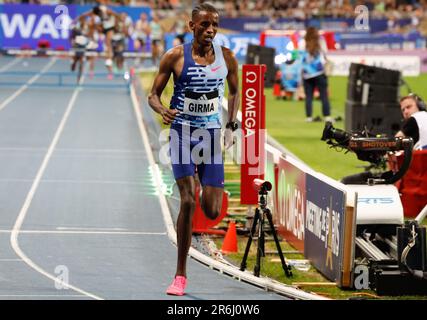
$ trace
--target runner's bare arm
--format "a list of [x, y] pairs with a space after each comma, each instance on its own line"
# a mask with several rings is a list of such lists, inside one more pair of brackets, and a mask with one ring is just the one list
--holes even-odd
[[162, 116], [164, 124], [171, 124], [179, 110], [174, 109], [170, 109], [164, 106], [161, 101], [161, 96], [163, 91], [166, 86], [173, 71], [173, 66], [177, 59], [177, 50], [172, 49], [164, 54], [160, 62], [159, 71], [154, 80], [152, 88], [150, 93], [148, 97], [148, 102], [151, 108]]
[[238, 70], [238, 63], [232, 51], [226, 48], [223, 48], [223, 52], [225, 60], [227, 64], [228, 72], [227, 78], [228, 88], [228, 121], [236, 121], [236, 118], [239, 107], [240, 101], [239, 87]]

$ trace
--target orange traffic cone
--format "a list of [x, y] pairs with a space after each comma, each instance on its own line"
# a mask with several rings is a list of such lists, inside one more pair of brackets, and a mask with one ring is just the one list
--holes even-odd
[[237, 241], [237, 237], [236, 226], [234, 221], [230, 221], [228, 229], [226, 234], [224, 240], [221, 251], [226, 254], [229, 253], [236, 253], [238, 250]]

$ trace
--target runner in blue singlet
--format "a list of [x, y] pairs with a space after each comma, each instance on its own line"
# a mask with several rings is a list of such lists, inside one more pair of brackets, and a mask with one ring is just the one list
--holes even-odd
[[[205, 3], [194, 8], [189, 26], [195, 38], [192, 43], [177, 46], [165, 53], [160, 63], [159, 71], [148, 99], [150, 106], [161, 115], [165, 124], [171, 124], [170, 137], [170, 148], [173, 171], [181, 195], [181, 205], [177, 223], [178, 256], [176, 273], [173, 283], [167, 290], [168, 294], [183, 295], [187, 280], [186, 275], [186, 261], [192, 234], [192, 219], [195, 208], [195, 178], [196, 168], [203, 190], [201, 203], [205, 216], [214, 220], [220, 213], [222, 202], [224, 175], [221, 134], [222, 121], [221, 104], [224, 93], [225, 80], [228, 85], [228, 121], [226, 125], [224, 144], [225, 148], [232, 146], [232, 131], [237, 128], [236, 117], [239, 104], [238, 81], [238, 63], [231, 51], [213, 43], [218, 28], [219, 16], [217, 11], [212, 5]], [[169, 109], [162, 105], [160, 97], [172, 73], [174, 81], [174, 92]]]

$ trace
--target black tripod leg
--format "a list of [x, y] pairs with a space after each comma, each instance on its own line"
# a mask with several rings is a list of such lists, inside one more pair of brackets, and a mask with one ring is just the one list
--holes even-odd
[[259, 277], [260, 273], [261, 265], [261, 259], [264, 255], [264, 247], [265, 239], [263, 222], [264, 222], [263, 218], [260, 216], [259, 220], [259, 224], [258, 243], [257, 250], [256, 263], [254, 269], [254, 275], [258, 277]]
[[289, 266], [286, 264], [278, 239], [274, 226], [272, 219], [272, 215], [269, 209], [266, 209], [265, 212], [267, 216], [268, 221], [272, 231], [274, 239], [279, 255], [282, 265], [282, 267], [284, 271], [286, 276], [288, 277], [292, 276], [292, 271], [291, 271]]
[[256, 227], [259, 217], [259, 209], [257, 208], [255, 212], [255, 214], [253, 218], [253, 221], [247, 244], [245, 249], [244, 256], [243, 256], [240, 268], [241, 271], [244, 271], [246, 268], [246, 262], [249, 251], [253, 238], [254, 232], [255, 234]]

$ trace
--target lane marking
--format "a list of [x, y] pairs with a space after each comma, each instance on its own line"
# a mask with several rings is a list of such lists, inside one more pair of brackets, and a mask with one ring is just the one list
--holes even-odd
[[56, 62], [57, 58], [52, 58], [50, 62], [37, 74], [34, 76], [29, 80], [10, 96], [0, 104], [0, 111], [4, 108], [11, 102], [21, 94], [34, 82], [48, 70]]
[[81, 152], [82, 153], [131, 153], [144, 154], [143, 151], [139, 150], [125, 149], [93, 149], [75, 148], [57, 148], [56, 151], [76, 152], [77, 153]]
[[20, 248], [18, 239], [21, 228], [27, 213], [35, 194], [45, 170], [61, 135], [78, 95], [82, 89], [78, 86], [74, 91], [59, 125], [46, 154], [33, 182], [29, 192], [28, 193], [11, 232], [10, 239], [11, 246], [17, 255], [27, 264], [32, 268], [41, 274], [52, 280], [59, 285], [65, 287], [69, 288], [84, 295], [97, 300], [102, 300], [102, 298], [76, 287], [63, 281], [59, 278], [49, 273], [32, 261]]
[[4, 295], [0, 294], [0, 297], [81, 297], [79, 298], [84, 297], [86, 296], [82, 295], [31, 295], [21, 294], [23, 295], [15, 294], [10, 294]]
[[0, 149], [0, 153], [2, 151], [10, 152], [11, 151], [33, 151], [44, 152], [48, 149], [46, 148], [42, 148], [24, 147], [1, 147]]
[[0, 72], [3, 72], [9, 69], [23, 59], [20, 57], [17, 58], [13, 58], [15, 59], [13, 60], [7, 64], [0, 68]]
[[[87, 153], [125, 153], [123, 154], [129, 153], [133, 153], [137, 154], [144, 155], [144, 152], [140, 150], [124, 149], [93, 149], [73, 148], [56, 148], [55, 152], [64, 152]], [[47, 148], [22, 147], [0, 147], [0, 152], [3, 151], [38, 151], [43, 152], [47, 150]]]
[[60, 230], [81, 230], [100, 231], [127, 231], [130, 229], [122, 228], [103, 228], [85, 227], [58, 227], [55, 229]]
[[[45, 183], [60, 183], [83, 184], [109, 184], [128, 185], [132, 185], [146, 187], [150, 190], [156, 188], [147, 183], [134, 181], [118, 181], [110, 180], [112, 181], [106, 180], [84, 180], [56, 179], [41, 179], [40, 182]], [[5, 178], [0, 178], [0, 183], [3, 182], [33, 182], [33, 179]], [[149, 174], [142, 178], [150, 179]]]
[[[97, 235], [101, 234], [108, 235], [166, 235], [166, 232], [154, 232], [132, 231], [111, 231], [79, 230], [20, 230], [19, 233], [22, 234], [86, 234], [90, 235], [92, 234]], [[3, 230], [0, 230], [0, 233], [12, 233], [14, 230]]]
[[154, 184], [157, 192], [162, 214], [165, 225], [169, 239], [176, 245], [177, 244], [176, 237], [176, 233], [173, 222], [172, 217], [165, 195], [161, 189], [162, 183], [161, 173], [159, 167], [155, 161], [151, 147], [145, 127], [143, 123], [143, 119], [142, 114], [138, 107], [139, 105], [134, 88], [131, 84], [130, 90], [133, 108], [135, 113], [136, 119], [148, 161], [152, 170], [154, 180]]

